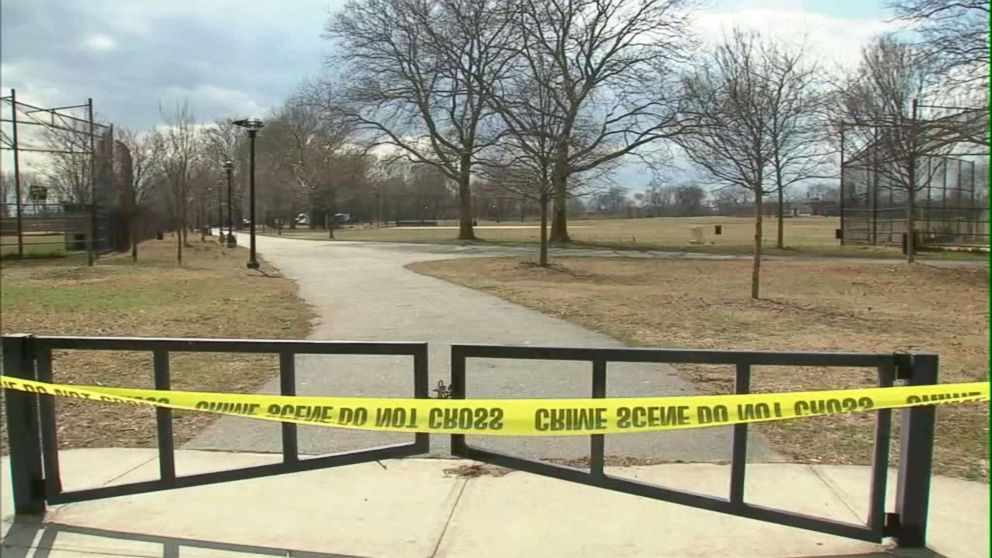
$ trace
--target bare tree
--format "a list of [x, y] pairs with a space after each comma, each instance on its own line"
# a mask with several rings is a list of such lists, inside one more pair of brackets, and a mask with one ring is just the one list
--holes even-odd
[[955, 86], [974, 86], [978, 89], [986, 89], [989, 76], [989, 30], [990, 4], [988, 0], [892, 0], [887, 5], [895, 11], [896, 17], [907, 24], [922, 37], [919, 53], [941, 74], [945, 82]]
[[[351, 175], [337, 168], [352, 159], [344, 156], [347, 150], [346, 141], [350, 138], [351, 130], [350, 123], [340, 118], [335, 101], [319, 83], [304, 82], [280, 110], [262, 135], [260, 149], [270, 153], [282, 167], [288, 171], [297, 187], [298, 198], [306, 204], [312, 217], [319, 211], [334, 214], [339, 184], [343, 178]], [[329, 236], [333, 238], [333, 223], [328, 226]], [[318, 224], [311, 220], [311, 226]]]
[[[488, 152], [484, 165], [490, 181], [497, 182], [510, 191], [538, 204], [540, 217], [539, 252], [539, 266], [548, 266], [548, 205], [556, 187], [552, 179], [559, 140], [562, 134], [563, 114], [560, 106], [548, 88], [544, 87], [535, 74], [546, 75], [552, 71], [545, 60], [535, 57], [532, 61], [530, 73], [519, 72], [494, 85], [491, 100], [505, 127], [501, 134], [503, 141], [496, 142]], [[567, 188], [567, 182], [560, 185]]]
[[830, 129], [824, 118], [827, 95], [818, 77], [823, 69], [808, 57], [805, 45], [790, 47], [770, 39], [764, 39], [759, 47], [760, 67], [770, 81], [769, 107], [771, 116], [769, 132], [773, 151], [772, 163], [777, 197], [777, 225], [776, 246], [780, 249], [784, 248], [784, 224], [785, 190], [796, 183], [816, 178], [826, 178], [826, 156], [831, 150], [828, 136]]
[[839, 95], [847, 136], [865, 154], [884, 187], [900, 192], [906, 203], [907, 262], [915, 262], [916, 208], [918, 194], [930, 180], [930, 176], [920, 176], [920, 172], [936, 172], [939, 166], [920, 165], [924, 158], [945, 155], [961, 143], [985, 144], [988, 136], [987, 111], [969, 111], [941, 118], [921, 119], [919, 106], [938, 99], [938, 81], [941, 77], [936, 66], [924, 63], [928, 59], [918, 56], [914, 47], [891, 36], [883, 36], [863, 49], [860, 65], [844, 86]]
[[703, 203], [706, 197], [706, 191], [698, 185], [685, 184], [673, 187], [673, 203], [675, 215], [684, 217], [689, 216], [695, 216], [704, 214], [704, 207]]
[[161, 157], [161, 167], [167, 183], [167, 204], [176, 229], [177, 241], [177, 263], [182, 266], [183, 246], [186, 240], [192, 184], [197, 164], [201, 157], [201, 136], [193, 114], [187, 102], [183, 101], [175, 106], [171, 111], [160, 109], [164, 123], [156, 134], [155, 147]]
[[93, 186], [91, 182], [92, 164], [91, 147], [88, 124], [80, 120], [63, 119], [59, 126], [46, 127], [44, 133], [46, 148], [52, 151], [43, 172], [56, 196], [60, 201], [81, 204], [91, 203]]
[[[223, 118], [215, 121], [212, 125], [203, 128], [202, 135], [201, 154], [207, 164], [213, 168], [219, 173], [225, 160], [235, 163], [232, 173], [232, 199], [237, 200], [242, 200], [242, 182], [248, 163], [247, 137], [243, 129], [235, 125], [233, 118]], [[264, 131], [259, 137], [259, 149], [263, 145]], [[234, 225], [234, 215], [228, 215], [228, 220]], [[233, 202], [236, 208], [241, 206]], [[232, 206], [231, 213], [235, 212]]]
[[138, 260], [139, 226], [139, 208], [148, 201], [154, 182], [154, 174], [159, 171], [159, 154], [153, 133], [139, 133], [123, 127], [117, 130], [118, 140], [124, 148], [115, 162], [122, 168], [117, 174], [122, 181], [120, 185], [130, 218], [131, 253], [133, 262]]
[[677, 139], [690, 159], [714, 179], [733, 188], [739, 188], [750, 192], [754, 201], [754, 236], [751, 298], [758, 299], [760, 292], [760, 272], [762, 248], [762, 204], [764, 196], [775, 190], [767, 185], [773, 162], [775, 150], [770, 131], [773, 127], [774, 113], [772, 107], [773, 81], [768, 79], [768, 68], [762, 55], [760, 36], [736, 28], [727, 39], [703, 60], [698, 69], [683, 81], [687, 112], [695, 120], [695, 126]]
[[480, 132], [490, 110], [486, 98], [487, 84], [495, 82], [506, 69], [510, 58], [506, 48], [511, 32], [508, 3], [502, 0], [361, 0], [350, 3], [326, 25], [326, 37], [339, 41], [342, 54], [335, 58], [349, 79], [342, 112], [363, 131], [371, 135], [371, 143], [393, 147], [412, 161], [435, 166], [458, 185], [460, 204], [459, 239], [473, 239], [471, 188], [473, 168], [479, 153], [488, 143]]
[[235, 161], [243, 149], [245, 135], [244, 130], [235, 125], [232, 118], [216, 120], [212, 125], [204, 130], [202, 141], [202, 150], [207, 158], [213, 163], [219, 164], [227, 160]]
[[[518, 52], [531, 79], [552, 102], [550, 116], [558, 120], [551, 140], [554, 154], [551, 175], [554, 203], [550, 240], [554, 242], [568, 242], [567, 219], [568, 181], [572, 177], [617, 160], [651, 142], [680, 133], [682, 125], [677, 99], [666, 96], [672, 63], [681, 59], [690, 43], [685, 0], [520, 0], [515, 23], [521, 35]], [[501, 107], [502, 113], [512, 113], [514, 107]]]

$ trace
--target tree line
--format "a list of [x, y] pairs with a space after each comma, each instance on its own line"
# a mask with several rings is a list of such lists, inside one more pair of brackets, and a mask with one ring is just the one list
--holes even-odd
[[[785, 42], [757, 31], [734, 28], [714, 44], [706, 44], [692, 32], [693, 4], [687, 0], [353, 0], [326, 20], [324, 37], [333, 45], [323, 75], [303, 81], [284, 103], [267, 116], [257, 142], [260, 219], [287, 225], [326, 226], [331, 237], [341, 213], [359, 221], [430, 220], [457, 215], [460, 240], [475, 239], [475, 219], [538, 215], [541, 223], [540, 264], [547, 265], [547, 244], [569, 241], [568, 220], [577, 208], [614, 213], [625, 203], [655, 210], [658, 215], [694, 214], [704, 205], [705, 189], [675, 184], [655, 186], [631, 199], [609, 180], [618, 165], [633, 158], [658, 168], [686, 159], [718, 203], [747, 195], [754, 212], [753, 298], [759, 298], [763, 206], [773, 204], [779, 217], [775, 245], [785, 247], [782, 213], [792, 187], [836, 180], [840, 136], [857, 148], [888, 143], [883, 169], [913, 204], [920, 157], [945, 152], [961, 142], [987, 144], [987, 111], [928, 128], [923, 141], [917, 104], [987, 106], [989, 3], [896, 0], [890, 6], [910, 30], [878, 37], [863, 48], [858, 65], [844, 74], [828, 71], [805, 42]], [[163, 124], [145, 134], [122, 132], [136, 169], [130, 185], [135, 204], [156, 204], [166, 210], [177, 231], [210, 217], [194, 215], [196, 208], [208, 207], [222, 182], [221, 162], [234, 161], [238, 213], [245, 207], [246, 135], [228, 119], [201, 126], [186, 104], [162, 109]], [[912, 238], [913, 209], [906, 217]]]

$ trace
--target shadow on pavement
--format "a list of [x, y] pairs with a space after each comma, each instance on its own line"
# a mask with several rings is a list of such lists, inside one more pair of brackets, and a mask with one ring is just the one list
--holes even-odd
[[863, 554], [825, 555], [805, 555], [795, 558], [950, 558], [944, 555], [928, 549], [900, 549], [896, 548], [889, 551]]
[[[3, 558], [47, 558], [53, 552], [60, 555], [75, 548], [82, 552], [81, 544], [77, 542], [67, 545], [58, 541], [59, 535], [74, 535], [88, 538], [103, 539], [103, 545], [98, 540], [88, 544], [83, 554], [128, 556], [133, 554], [121, 546], [131, 543], [160, 544], [160, 550], [152, 550], [146, 546], [134, 551], [133, 556], [161, 556], [165, 558], [177, 558], [184, 552], [197, 550], [222, 552], [233, 557], [242, 554], [249, 556], [274, 556], [300, 558], [363, 558], [359, 556], [227, 543], [205, 540], [169, 537], [139, 533], [132, 533], [38, 521], [15, 519], [1, 545]], [[124, 541], [123, 545], [112, 541]]]

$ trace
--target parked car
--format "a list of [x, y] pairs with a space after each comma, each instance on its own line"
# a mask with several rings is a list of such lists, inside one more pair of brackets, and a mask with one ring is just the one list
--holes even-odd
[[305, 213], [301, 213], [296, 216], [295, 221], [296, 225], [309, 225], [309, 216]]

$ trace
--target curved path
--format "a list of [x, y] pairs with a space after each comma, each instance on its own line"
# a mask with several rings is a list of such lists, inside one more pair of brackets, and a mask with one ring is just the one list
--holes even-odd
[[[283, 274], [299, 283], [300, 295], [318, 314], [310, 339], [429, 342], [430, 386], [449, 381], [450, 343], [482, 343], [590, 347], [621, 347], [617, 340], [487, 294], [409, 271], [404, 266], [411, 262], [486, 254], [473, 247], [314, 241], [258, 237], [258, 252]], [[406, 397], [412, 395], [412, 359], [391, 357], [299, 356], [296, 362], [299, 395], [378, 396]], [[468, 366], [468, 397], [588, 397], [591, 393], [591, 365], [587, 363], [470, 360]], [[686, 462], [728, 461], [731, 448], [730, 427], [659, 433], [606, 436], [606, 455]], [[188, 448], [273, 452], [281, 451], [279, 425], [224, 416], [188, 444]], [[610, 363], [608, 370], [608, 396], [660, 395], [685, 395], [697, 392], [667, 365]], [[309, 427], [300, 427], [300, 453], [314, 455], [406, 441], [406, 435]], [[588, 456], [589, 437], [538, 438], [474, 438], [471, 443], [538, 458], [579, 459]], [[755, 432], [748, 447], [750, 461], [776, 461], [780, 459]], [[448, 455], [448, 436], [432, 436], [432, 454]], [[263, 387], [260, 393], [278, 393], [278, 377]]]

